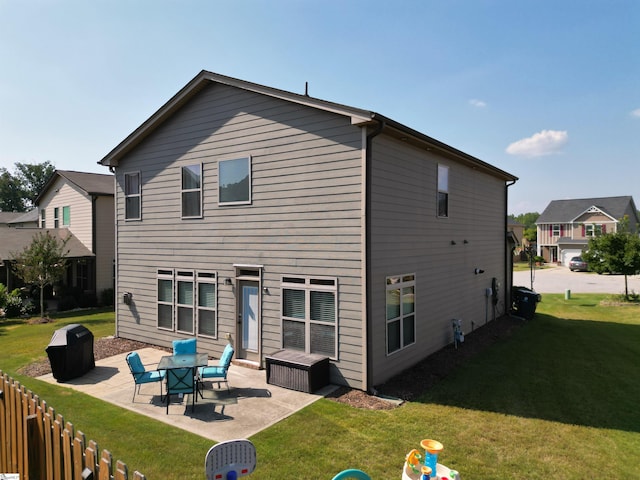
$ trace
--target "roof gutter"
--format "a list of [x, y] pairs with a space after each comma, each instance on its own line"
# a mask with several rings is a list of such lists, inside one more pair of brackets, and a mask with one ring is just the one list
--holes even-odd
[[371, 196], [372, 174], [371, 170], [372, 156], [372, 149], [373, 139], [383, 131], [386, 126], [386, 119], [377, 119], [377, 127], [366, 135], [365, 156], [365, 266], [365, 273], [364, 277], [366, 286], [365, 291], [366, 298], [364, 298], [366, 331], [364, 336], [366, 340], [364, 361], [365, 365], [365, 377], [363, 383], [363, 391], [369, 391], [374, 386], [369, 384], [373, 378], [372, 369], [372, 363], [370, 360], [373, 349], [372, 330], [372, 308], [370, 299], [373, 298], [372, 291], [372, 282], [370, 277], [371, 265], [371, 221], [372, 213]]

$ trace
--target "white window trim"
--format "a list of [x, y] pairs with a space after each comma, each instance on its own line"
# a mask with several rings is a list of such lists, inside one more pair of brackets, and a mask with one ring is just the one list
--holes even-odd
[[[124, 172], [124, 182], [123, 186], [124, 196], [124, 215], [125, 221], [137, 221], [141, 220], [142, 208], [142, 194], [141, 171], [137, 171], [133, 172]], [[127, 217], [127, 212], [126, 208], [127, 198], [138, 197], [138, 217]], [[127, 176], [132, 176], [135, 175], [138, 177], [138, 193], [134, 194], [127, 194], [126, 188], [127, 182]]]
[[[180, 211], [182, 219], [198, 219], [203, 218], [203, 186], [204, 182], [203, 169], [203, 165], [200, 161], [200, 163], [191, 163], [180, 166]], [[191, 189], [183, 189], [182, 186], [183, 176], [183, 172], [184, 168], [191, 167], [194, 166], [198, 166], [200, 170], [200, 187]], [[183, 201], [183, 193], [191, 193], [193, 192], [199, 192], [199, 214], [197, 215], [188, 216], [182, 215], [184, 208]]]
[[552, 224], [552, 237], [559, 237], [561, 236], [560, 231], [561, 233], [561, 228], [560, 224]]
[[[218, 160], [218, 205], [221, 206], [246, 205], [252, 204], [252, 155], [245, 155], [234, 158], [230, 158], [221, 160]], [[248, 162], [248, 184], [249, 189], [248, 196], [248, 200], [228, 202], [222, 202], [220, 199], [220, 183], [221, 179], [220, 170], [220, 164], [231, 161], [242, 160], [247, 158]]]
[[[280, 315], [282, 320], [300, 322], [305, 324], [305, 354], [311, 354], [311, 324], [328, 325], [328, 323], [310, 319], [311, 305], [311, 291], [322, 291], [334, 293], [335, 297], [334, 305], [335, 309], [334, 315], [335, 321], [333, 325], [335, 331], [334, 336], [334, 354], [328, 358], [338, 361], [338, 325], [339, 321], [338, 312], [338, 277], [333, 277], [311, 276], [289, 275], [283, 275], [281, 279], [281, 292], [286, 289], [293, 290], [300, 290], [305, 291], [305, 320], [292, 317], [285, 317], [283, 313], [283, 308], [284, 294], [281, 295]], [[304, 280], [304, 283], [289, 283], [284, 280], [290, 278]], [[333, 285], [320, 285], [312, 283], [313, 281], [328, 282], [333, 282]], [[284, 348], [283, 333], [283, 327], [281, 324], [281, 348]]]
[[[196, 310], [195, 315], [195, 330], [198, 336], [216, 339], [218, 338], [218, 297], [217, 272], [207, 271], [196, 272], [195, 295], [195, 301], [194, 301]], [[199, 304], [199, 286], [201, 283], [212, 284], [214, 285], [215, 297], [215, 303], [213, 307], [201, 307]], [[215, 334], [213, 335], [201, 333], [199, 332], [200, 310], [210, 311], [214, 311], [214, 324]]]
[[[387, 356], [391, 356], [400, 352], [411, 346], [416, 344], [417, 314], [417, 302], [415, 301], [416, 291], [416, 283], [417, 277], [415, 273], [408, 273], [404, 274], [387, 276], [385, 280], [385, 352]], [[413, 285], [414, 291], [414, 311], [410, 314], [414, 316], [414, 341], [406, 345], [403, 344], [403, 322], [405, 317], [410, 315], [409, 314], [405, 315], [402, 311], [402, 302], [400, 298], [400, 316], [390, 320], [386, 318], [387, 303], [386, 298], [386, 291], [399, 289], [402, 293], [402, 289]], [[400, 339], [401, 343], [399, 349], [389, 352], [389, 345], [388, 330], [389, 324], [400, 320]], [[389, 279], [395, 278], [400, 277], [400, 282], [391, 284], [389, 284]], [[405, 277], [413, 277], [412, 280], [404, 281]]]
[[[195, 331], [195, 322], [196, 294], [195, 290], [196, 286], [195, 279], [195, 272], [192, 270], [182, 269], [178, 269], [175, 273], [175, 280], [174, 284], [175, 292], [175, 300], [174, 321], [176, 332], [193, 335]], [[183, 304], [179, 303], [179, 283], [190, 283], [192, 287], [192, 293], [191, 304]], [[179, 313], [180, 308], [191, 308], [191, 330], [180, 330]]]
[[[157, 269], [156, 276], [156, 327], [161, 330], [170, 331], [174, 331], [175, 327], [175, 298], [176, 284], [173, 269]], [[171, 280], [172, 286], [171, 301], [169, 302], [159, 300], [158, 289], [158, 284], [160, 279], [165, 280]], [[171, 307], [171, 327], [167, 327], [159, 325], [159, 317], [157, 313], [158, 305], [167, 305]]]

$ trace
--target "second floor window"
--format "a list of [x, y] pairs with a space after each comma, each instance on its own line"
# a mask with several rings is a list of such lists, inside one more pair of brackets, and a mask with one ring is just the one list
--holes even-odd
[[54, 228], [59, 228], [59, 209], [60, 208], [56, 207], [54, 209]]
[[604, 232], [604, 226], [599, 224], [586, 224], [585, 227], [585, 232], [584, 236], [589, 237], [599, 236], [603, 234]]
[[438, 165], [438, 172], [437, 185], [438, 189], [437, 202], [437, 213], [438, 217], [448, 217], [448, 207], [449, 185], [448, 179], [449, 175], [449, 168], [446, 166]]
[[555, 237], [560, 237], [561, 235], [561, 226], [558, 224], [553, 224], [552, 227], [552, 236]]
[[46, 210], [44, 209], [40, 211], [41, 217], [41, 228], [46, 228]]
[[198, 218], [202, 216], [202, 168], [201, 164], [182, 166], [182, 185], [181, 189], [182, 201], [182, 218]]
[[219, 200], [219, 204], [225, 204], [229, 205], [238, 204], [251, 204], [251, 157], [246, 157], [237, 159], [218, 161]]
[[124, 177], [125, 183], [124, 187], [125, 205], [125, 219], [130, 220], [139, 220], [141, 217], [141, 188], [140, 175], [139, 171], [134, 173], [126, 173]]
[[62, 210], [62, 225], [65, 226], [70, 226], [70, 206], [64, 206]]

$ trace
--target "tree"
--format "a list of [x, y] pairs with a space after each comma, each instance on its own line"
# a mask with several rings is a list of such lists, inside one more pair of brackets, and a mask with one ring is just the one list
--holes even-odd
[[537, 227], [535, 223], [540, 215], [538, 212], [530, 212], [528, 213], [520, 214], [516, 216], [512, 214], [508, 216], [513, 220], [517, 222], [524, 226], [524, 231], [523, 236], [531, 243], [535, 242], [537, 238]]
[[7, 212], [24, 212], [26, 209], [23, 197], [23, 191], [21, 187], [20, 181], [12, 176], [11, 173], [4, 168], [0, 168], [0, 211]]
[[625, 216], [619, 223], [617, 231], [593, 237], [589, 240], [587, 249], [582, 256], [584, 260], [588, 262], [589, 268], [597, 273], [619, 273], [625, 275], [625, 298], [629, 300], [628, 283], [628, 275], [634, 275], [640, 272], [640, 235], [631, 232], [629, 226], [629, 219]]
[[27, 284], [38, 286], [40, 290], [40, 315], [44, 318], [44, 287], [53, 284], [64, 275], [67, 267], [66, 255], [70, 252], [65, 251], [66, 244], [71, 237], [62, 240], [48, 231], [36, 233], [30, 245], [26, 246], [20, 254], [13, 254], [13, 270]]
[[33, 207], [35, 200], [42, 190], [51, 176], [55, 171], [55, 167], [49, 161], [39, 164], [30, 164], [16, 163], [15, 166], [16, 173], [12, 175], [6, 168], [0, 168], [0, 211], [24, 212]]
[[55, 168], [48, 160], [40, 164], [30, 164], [16, 163], [15, 165], [17, 172], [14, 176], [20, 181], [23, 195], [27, 207], [32, 208], [37, 197], [41, 192], [51, 176], [55, 172]]

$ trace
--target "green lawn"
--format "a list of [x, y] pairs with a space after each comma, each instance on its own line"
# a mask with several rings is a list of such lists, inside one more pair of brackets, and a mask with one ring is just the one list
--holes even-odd
[[[361, 468], [376, 480], [399, 478], [405, 454], [424, 438], [435, 438], [445, 445], [440, 461], [457, 470], [467, 479], [529, 479], [640, 478], [640, 412], [637, 407], [640, 390], [640, 306], [601, 306], [602, 295], [573, 295], [570, 301], [559, 295], [544, 295], [535, 317], [507, 340], [501, 342], [457, 370], [421, 398], [390, 411], [364, 411], [323, 399], [251, 438], [258, 450], [258, 468], [252, 477], [263, 479], [297, 478], [328, 479], [343, 468]], [[61, 326], [61, 320], [51, 325], [28, 325], [14, 321], [0, 321], [0, 368], [23, 382], [87, 435], [127, 464], [131, 471], [138, 469], [150, 480], [168, 478], [203, 479], [203, 460], [212, 442], [56, 385], [51, 385], [15, 374], [18, 367], [42, 355], [53, 331]], [[113, 314], [105, 313], [64, 320], [85, 324], [96, 337], [113, 333]]]

